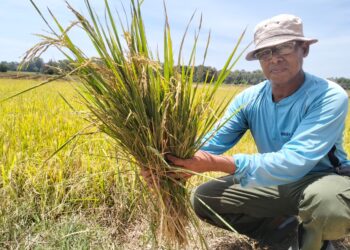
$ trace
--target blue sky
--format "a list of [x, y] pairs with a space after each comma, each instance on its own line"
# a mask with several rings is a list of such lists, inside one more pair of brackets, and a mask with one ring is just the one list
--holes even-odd
[[[242, 31], [247, 27], [247, 33], [241, 46], [242, 50], [253, 38], [253, 31], [256, 24], [262, 20], [277, 14], [288, 13], [300, 16], [304, 22], [304, 34], [309, 37], [318, 38], [319, 42], [311, 46], [311, 51], [304, 63], [304, 69], [309, 72], [324, 77], [350, 77], [350, 0], [274, 0], [270, 1], [254, 0], [237, 1], [231, 0], [166, 0], [173, 39], [174, 47], [178, 47], [185, 28], [192, 14], [196, 10], [196, 16], [189, 34], [184, 52], [185, 55], [189, 53], [193, 36], [201, 14], [203, 15], [203, 26], [197, 59], [198, 64], [202, 61], [202, 53], [206, 43], [206, 37], [210, 29], [212, 35], [206, 64], [220, 69], [223, 65]], [[44, 23], [28, 0], [1, 0], [0, 7], [0, 22], [2, 26], [0, 30], [0, 61], [19, 61], [24, 52], [40, 40], [33, 34], [44, 33], [48, 30]], [[164, 20], [163, 0], [145, 0], [142, 9], [148, 35], [149, 45], [155, 51], [158, 47], [161, 51]], [[46, 14], [45, 8], [49, 7], [66, 26], [73, 19], [63, 0], [36, 0], [35, 1]], [[95, 54], [87, 39], [81, 33], [77, 32], [73, 36], [75, 42], [91, 56]], [[258, 62], [248, 62], [243, 58], [236, 64], [236, 69], [254, 70], [260, 68]], [[51, 59], [58, 60], [63, 58], [58, 51], [50, 50], [43, 56], [45, 61]], [[86, 14], [84, 0], [70, 0], [69, 2], [78, 10]], [[90, 0], [97, 11], [103, 17], [103, 0]], [[110, 0], [111, 5], [121, 11], [121, 0]], [[122, 0], [127, 8], [127, 0]]]

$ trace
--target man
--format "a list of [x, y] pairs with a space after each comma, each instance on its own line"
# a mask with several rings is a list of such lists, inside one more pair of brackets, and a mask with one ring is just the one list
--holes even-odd
[[[339, 85], [304, 72], [302, 67], [304, 58], [309, 54], [309, 46], [318, 40], [304, 37], [301, 19], [295, 16], [283, 14], [261, 22], [256, 27], [254, 38], [255, 48], [245, 56], [247, 60], [258, 60], [267, 80], [243, 91], [232, 102], [222, 121], [229, 119], [214, 135], [210, 134], [204, 147], [191, 159], [179, 159], [172, 156], [167, 157], [175, 164], [195, 172], [219, 171], [229, 174], [218, 181], [210, 181], [201, 185], [194, 190], [192, 197], [193, 208], [200, 218], [212, 224], [226, 229], [232, 227], [239, 232], [254, 238], [272, 238], [289, 225], [297, 223], [292, 216], [299, 216], [302, 223], [299, 227], [299, 244], [292, 249], [315, 250], [332, 248], [330, 241], [346, 236], [350, 231], [350, 177], [345, 175], [350, 165], [342, 145], [344, 126], [348, 105], [348, 95]], [[231, 156], [219, 156], [234, 146], [249, 128], [258, 148], [259, 154], [238, 154]]]

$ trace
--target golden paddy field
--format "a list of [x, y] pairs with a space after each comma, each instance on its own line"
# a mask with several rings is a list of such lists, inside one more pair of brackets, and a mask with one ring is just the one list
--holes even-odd
[[[138, 175], [138, 169], [116, 151], [111, 141], [91, 127], [85, 119], [87, 111], [79, 102], [73, 83], [63, 81], [52, 83], [0, 104], [0, 249], [155, 249], [150, 230], [147, 227], [147, 208], [148, 196], [141, 191], [144, 184]], [[204, 225], [203, 229], [211, 249], [260, 249], [253, 241]], [[35, 80], [0, 79], [0, 100], [40, 82]], [[257, 149], [248, 133], [229, 154], [238, 152], [253, 153]], [[218, 98], [237, 93], [245, 87], [224, 86], [220, 89]], [[345, 148], [350, 154], [350, 118], [348, 116], [345, 133]], [[205, 180], [196, 176], [190, 185], [196, 185]], [[339, 243], [342, 249], [347, 249], [349, 243]], [[188, 249], [195, 249], [195, 242]]]

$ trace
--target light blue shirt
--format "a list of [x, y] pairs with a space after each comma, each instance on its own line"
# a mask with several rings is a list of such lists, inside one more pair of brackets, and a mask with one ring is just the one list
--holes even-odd
[[211, 132], [206, 136], [208, 140], [201, 149], [214, 154], [222, 154], [236, 144], [248, 129], [250, 130], [258, 149], [258, 154], [237, 154], [233, 156], [236, 166], [234, 177], [242, 186], [272, 186], [290, 183], [298, 180], [310, 172], [332, 172], [333, 168], [327, 155], [334, 144], [336, 148], [335, 154], [343, 165], [350, 165], [343, 147], [343, 135], [348, 106], [348, 95], [339, 85], [333, 82], [305, 73], [305, 81], [298, 90], [291, 95], [277, 102], [272, 101], [272, 92], [270, 82], [267, 80], [259, 84], [246, 89], [234, 98], [224, 116], [215, 127], [216, 133]]

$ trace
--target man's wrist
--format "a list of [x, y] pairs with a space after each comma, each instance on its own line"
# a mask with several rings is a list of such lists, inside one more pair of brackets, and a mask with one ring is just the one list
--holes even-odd
[[233, 157], [231, 156], [222, 156], [224, 162], [222, 171], [229, 174], [234, 174], [236, 169], [236, 168]]

